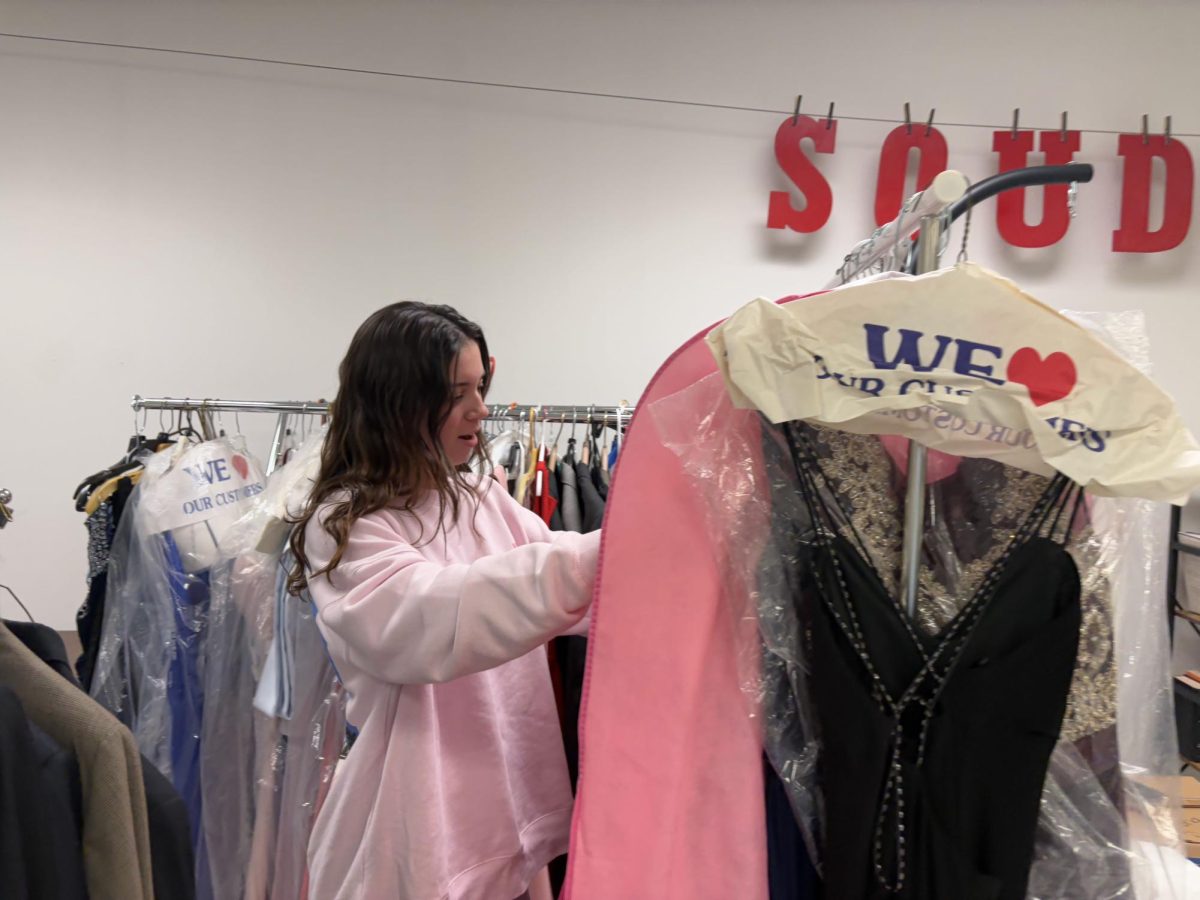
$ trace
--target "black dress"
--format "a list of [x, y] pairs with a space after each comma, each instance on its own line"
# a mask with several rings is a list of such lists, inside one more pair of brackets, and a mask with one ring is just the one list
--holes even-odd
[[808, 661], [807, 698], [787, 700], [812, 704], [806, 720], [818, 737], [823, 897], [839, 900], [1024, 900], [1031, 862], [1044, 778], [1063, 720], [1076, 657], [1080, 620], [1080, 580], [1075, 564], [1059, 538], [1074, 515], [1080, 492], [1063, 477], [1051, 481], [960, 613], [937, 634], [927, 634], [906, 620], [867, 556], [840, 524], [816, 457], [807, 451], [802, 432], [794, 427], [787, 432], [808, 521], [790, 525], [805, 549], [797, 554], [791, 579], [796, 619], [802, 623]]
[[[819, 770], [826, 811], [824, 868], [826, 896], [848, 899], [889, 897], [1024, 900], [1044, 778], [1063, 717], [1074, 664], [1079, 627], [1079, 582], [1073, 559], [1049, 539], [1034, 538], [1014, 551], [999, 580], [995, 595], [934, 702], [922, 754], [919, 747], [925, 710], [918, 701], [897, 720], [881, 709], [858, 655], [825, 604], [812, 604], [813, 695], [822, 744]], [[899, 696], [922, 668], [922, 657], [903, 627], [894, 601], [884, 594], [859, 557], [843, 546], [839, 551], [852, 601], [856, 603], [868, 652], [891, 696]], [[940, 638], [921, 636], [928, 654], [934, 653]]]

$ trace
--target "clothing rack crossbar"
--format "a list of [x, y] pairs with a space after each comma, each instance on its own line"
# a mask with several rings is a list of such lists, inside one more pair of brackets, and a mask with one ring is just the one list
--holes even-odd
[[[204, 413], [223, 412], [250, 413], [268, 413], [294, 415], [328, 415], [330, 404], [325, 401], [278, 401], [172, 398], [168, 397], [146, 398], [135, 394], [130, 405], [135, 411], [154, 410]], [[528, 421], [531, 411], [539, 422], [593, 422], [608, 425], [627, 424], [636, 408], [631, 405], [604, 406], [589, 404], [572, 405], [528, 404], [489, 404], [488, 421]]]

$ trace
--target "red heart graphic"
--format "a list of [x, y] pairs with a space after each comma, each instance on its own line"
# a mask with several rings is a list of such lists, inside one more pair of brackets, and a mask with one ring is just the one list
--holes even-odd
[[249, 472], [248, 462], [243, 456], [234, 454], [231, 459], [233, 466], [244, 481], [247, 477]]
[[1077, 382], [1077, 373], [1074, 361], [1064, 352], [1053, 352], [1044, 358], [1034, 349], [1025, 346], [1014, 353], [1007, 367], [1007, 380], [1025, 385], [1035, 406], [1040, 406], [1063, 398], [1070, 394]]

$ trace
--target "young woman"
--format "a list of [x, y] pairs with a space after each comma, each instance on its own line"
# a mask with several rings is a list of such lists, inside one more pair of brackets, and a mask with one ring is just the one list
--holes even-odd
[[600, 535], [549, 531], [540, 517], [518, 505], [497, 482], [474, 475], [471, 463], [484, 455], [481, 427], [491, 374], [483, 331], [449, 307], [406, 302], [381, 308], [360, 326], [340, 367], [340, 384], [313, 494], [293, 534], [292, 591], [308, 586], [328, 650], [349, 695], [348, 718], [360, 730], [316, 821], [309, 849], [310, 896], [322, 900], [509, 900], [523, 896], [537, 873], [566, 850], [572, 798], [544, 645], [553, 636], [581, 627], [591, 598]]

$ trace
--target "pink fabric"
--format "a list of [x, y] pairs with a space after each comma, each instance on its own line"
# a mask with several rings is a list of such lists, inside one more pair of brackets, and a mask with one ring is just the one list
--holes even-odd
[[720, 594], [720, 549], [708, 532], [701, 503], [657, 431], [651, 404], [716, 371], [708, 346], [697, 336], [664, 364], [639, 402], [609, 495], [592, 619], [581, 723], [580, 781], [573, 824], [569, 876], [564, 896], [572, 900], [732, 900], [767, 900], [765, 829], [760, 739], [740, 689], [736, 663], [733, 616]]
[[[356, 522], [343, 561], [331, 578], [314, 578], [309, 587], [329, 650], [350, 697], [347, 719], [361, 729], [356, 744], [341, 765], [316, 822], [309, 848], [310, 896], [324, 900], [495, 900], [520, 896], [540, 869], [566, 850], [572, 796], [543, 643], [581, 620], [591, 599], [598, 543], [595, 536], [550, 532], [538, 516], [524, 510], [491, 479], [477, 510], [467, 501], [444, 533], [435, 534], [438, 507], [431, 500], [417, 510], [419, 518], [388, 508]], [[323, 565], [332, 552], [332, 540], [313, 522], [307, 534], [314, 568]]]

